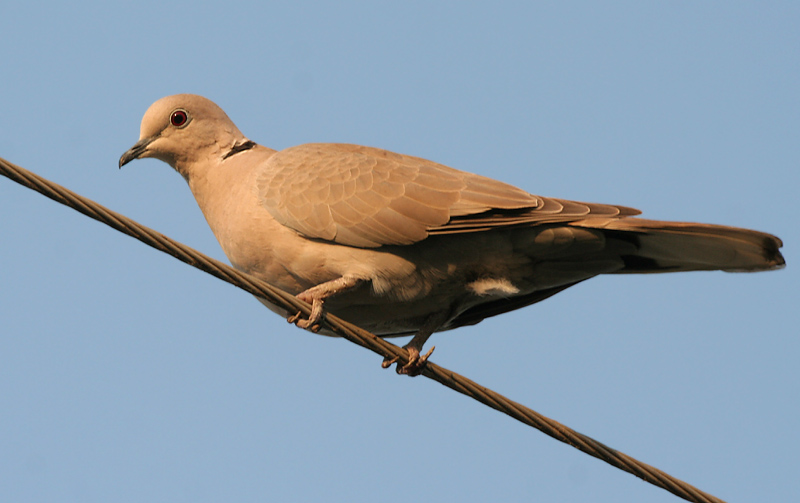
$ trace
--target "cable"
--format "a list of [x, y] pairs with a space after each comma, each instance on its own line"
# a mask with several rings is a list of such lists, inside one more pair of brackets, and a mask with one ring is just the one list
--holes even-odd
[[[310, 305], [254, 277], [236, 270], [197, 251], [35, 174], [0, 158], [0, 173], [16, 182], [139, 240], [188, 264], [259, 297], [264, 298], [292, 313], [300, 311], [307, 317], [310, 313]], [[688, 501], [700, 503], [724, 503], [723, 501], [657, 469], [592, 439], [476, 383], [470, 379], [428, 361], [422, 375], [476, 400], [577, 449], [634, 475], [649, 483], [662, 488]], [[408, 362], [407, 351], [331, 314], [325, 314], [324, 324], [345, 339], [385, 357], [398, 357], [402, 365]]]

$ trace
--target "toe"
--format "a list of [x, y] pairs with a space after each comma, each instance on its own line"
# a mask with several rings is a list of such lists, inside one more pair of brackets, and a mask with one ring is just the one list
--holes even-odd
[[408, 347], [409, 355], [409, 362], [405, 365], [397, 367], [396, 372], [402, 375], [407, 375], [413, 377], [421, 374], [427, 365], [427, 361], [435, 348], [433, 346], [425, 355], [421, 356], [418, 350], [412, 347]]
[[398, 357], [394, 357], [392, 358], [386, 357], [381, 364], [382, 368], [384, 368], [384, 369], [388, 368], [393, 364], [397, 362], [399, 358]]

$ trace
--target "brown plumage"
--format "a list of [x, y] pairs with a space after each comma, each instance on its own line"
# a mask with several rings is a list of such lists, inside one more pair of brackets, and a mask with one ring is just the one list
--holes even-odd
[[303, 327], [315, 327], [324, 308], [383, 336], [416, 334], [408, 346], [413, 362], [398, 371], [417, 374], [426, 359], [418, 353], [430, 333], [476, 323], [482, 319], [533, 304], [598, 274], [671, 272], [703, 270], [752, 271], [775, 269], [784, 265], [779, 238], [762, 232], [716, 225], [658, 221], [636, 218], [640, 211], [622, 206], [578, 202], [537, 196], [499, 181], [449, 168], [431, 161], [374, 148], [342, 144], [306, 144], [277, 152], [249, 141], [214, 103], [196, 95], [176, 95], [154, 102], [142, 120], [140, 141], [120, 158], [120, 166], [138, 157], [155, 157], [167, 162], [185, 177], [208, 222], [233, 265], [297, 295], [315, 306], [310, 320], [292, 319]]

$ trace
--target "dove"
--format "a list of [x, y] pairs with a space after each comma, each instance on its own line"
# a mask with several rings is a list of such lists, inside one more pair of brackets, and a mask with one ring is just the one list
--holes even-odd
[[[638, 217], [640, 211], [626, 206], [580, 202], [540, 196], [491, 178], [457, 170], [425, 159], [365, 146], [328, 143], [306, 144], [277, 151], [247, 139], [218, 105], [199, 95], [181, 94], [162, 98], [151, 105], [142, 118], [139, 141], [119, 158], [119, 168], [138, 158], [154, 158], [166, 162], [185, 179], [211, 229], [232, 265], [296, 296], [313, 306], [308, 320], [295, 313], [287, 319], [301, 327], [318, 331], [324, 312], [329, 312], [383, 337], [411, 335], [408, 364], [395, 368], [399, 374], [419, 375], [434, 348], [422, 355], [423, 347], [432, 333], [475, 324], [485, 319], [539, 302], [599, 274], [651, 273], [716, 270], [742, 272], [770, 270], [784, 267], [780, 239], [768, 233], [719, 225], [649, 220]], [[264, 299], [259, 299], [275, 312], [289, 315]], [[384, 369], [397, 360], [384, 360]]]

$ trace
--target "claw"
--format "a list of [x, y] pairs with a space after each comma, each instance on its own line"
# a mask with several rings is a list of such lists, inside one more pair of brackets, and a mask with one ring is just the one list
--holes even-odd
[[287, 318], [287, 322], [292, 323], [303, 329], [308, 329], [315, 333], [319, 332], [321, 328], [320, 322], [323, 316], [323, 300], [318, 298], [308, 298], [301, 294], [297, 296], [301, 300], [311, 303], [312, 307], [310, 315], [308, 319], [302, 319], [302, 312], [299, 312]]
[[386, 358], [385, 358], [381, 364], [382, 368], [386, 369], [387, 368], [388, 368], [399, 360], [399, 357], [395, 357], [390, 359], [388, 357]]
[[[429, 358], [435, 349], [434, 345], [425, 355], [420, 356], [419, 350], [413, 347], [405, 347], [409, 354], [409, 359], [408, 363], [402, 366], [398, 365], [396, 368], [396, 372], [401, 375], [406, 375], [413, 377], [421, 374], [425, 367]], [[386, 359], [381, 363], [382, 368], [387, 368], [398, 361], [398, 356], [390, 359]]]
[[318, 320], [306, 319], [299, 319], [295, 321], [296, 326], [302, 329], [308, 329], [315, 333], [320, 330], [320, 325], [316, 321]]
[[319, 332], [321, 328], [321, 323], [324, 313], [324, 302], [326, 298], [348, 290], [355, 287], [363, 281], [351, 276], [343, 276], [339, 278], [317, 285], [302, 292], [295, 296], [300, 300], [312, 304], [311, 312], [307, 320], [302, 319], [302, 313], [300, 312], [287, 318], [287, 321], [294, 324], [303, 329], [308, 329], [315, 333]]
[[314, 333], [318, 333], [321, 329], [321, 325], [317, 322], [320, 320], [306, 319], [302, 319], [302, 312], [299, 312], [294, 315], [288, 317], [287, 320], [288, 323], [294, 324], [300, 328], [304, 329], [308, 329]]

